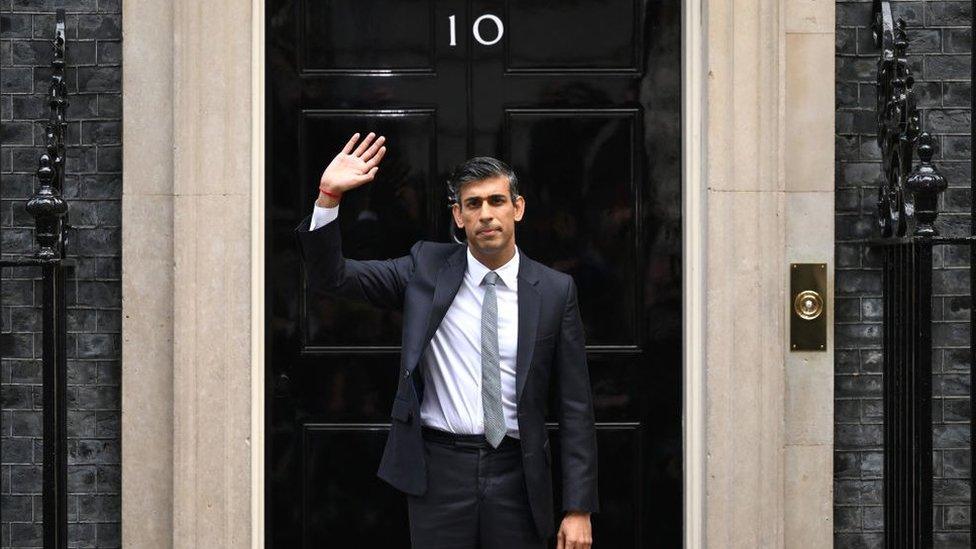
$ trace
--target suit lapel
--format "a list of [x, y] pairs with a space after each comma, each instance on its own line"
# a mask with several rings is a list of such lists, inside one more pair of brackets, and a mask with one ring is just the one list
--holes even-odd
[[535, 262], [531, 259], [519, 247], [518, 298], [518, 330], [516, 364], [516, 403], [520, 402], [532, 361], [538, 324], [541, 296], [537, 285], [538, 281], [535, 270]]
[[434, 286], [434, 293], [421, 347], [421, 350], [429, 343], [457, 293], [462, 282], [466, 266], [466, 246], [460, 245], [449, 257], [442, 267], [438, 270]]

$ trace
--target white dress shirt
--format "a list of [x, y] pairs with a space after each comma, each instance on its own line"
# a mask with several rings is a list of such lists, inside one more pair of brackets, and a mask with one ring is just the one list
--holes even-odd
[[[490, 269], [477, 260], [468, 247], [466, 252], [467, 265], [461, 286], [421, 357], [425, 392], [420, 411], [422, 425], [456, 433], [471, 434], [484, 434], [484, 420], [481, 392], [481, 313], [485, 290], [483, 279]], [[517, 293], [519, 254], [517, 247], [514, 256], [495, 271], [499, 276], [496, 289], [502, 403], [508, 435], [518, 439], [515, 362], [517, 349], [518, 320]], [[337, 219], [339, 205], [329, 208], [315, 205], [309, 230], [313, 230]]]

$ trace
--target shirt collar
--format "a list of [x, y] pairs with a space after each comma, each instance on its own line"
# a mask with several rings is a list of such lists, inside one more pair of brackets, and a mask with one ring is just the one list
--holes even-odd
[[[515, 253], [510, 260], [500, 267], [493, 270], [498, 274], [505, 286], [511, 289], [517, 289], [516, 285], [520, 256], [518, 247], [516, 247]], [[477, 285], [481, 285], [486, 274], [491, 270], [474, 257], [468, 245], [466, 254], [467, 256], [467, 269], [472, 278]]]

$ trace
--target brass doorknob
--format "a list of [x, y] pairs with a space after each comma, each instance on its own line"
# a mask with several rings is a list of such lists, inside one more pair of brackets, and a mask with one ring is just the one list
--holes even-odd
[[795, 313], [801, 318], [805, 320], [812, 320], [817, 318], [822, 314], [824, 302], [822, 297], [817, 291], [811, 290], [805, 290], [797, 294], [793, 303]]

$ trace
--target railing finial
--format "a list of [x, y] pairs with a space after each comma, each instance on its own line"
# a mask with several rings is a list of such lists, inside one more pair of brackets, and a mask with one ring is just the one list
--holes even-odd
[[59, 8], [56, 14], [56, 28], [53, 43], [54, 54], [52, 64], [52, 74], [48, 101], [50, 108], [49, 120], [45, 126], [46, 152], [40, 156], [37, 174], [40, 184], [36, 194], [27, 202], [26, 209], [35, 219], [38, 248], [35, 255], [39, 258], [47, 259], [63, 258], [67, 228], [66, 217], [69, 205], [63, 200], [65, 149], [64, 137], [67, 124], [65, 117], [65, 112], [68, 105], [65, 78], [65, 11]]
[[933, 225], [938, 213], [937, 209], [938, 195], [947, 188], [947, 182], [945, 178], [931, 162], [934, 152], [933, 139], [928, 132], [922, 132], [918, 140], [917, 150], [920, 162], [911, 173], [907, 179], [906, 186], [913, 196], [916, 221], [916, 227], [914, 232], [915, 236], [937, 236], [939, 233]]

